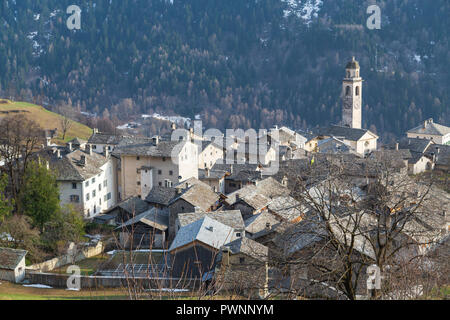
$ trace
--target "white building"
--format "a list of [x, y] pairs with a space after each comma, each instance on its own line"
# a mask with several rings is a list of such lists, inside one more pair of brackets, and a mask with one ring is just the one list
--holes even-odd
[[55, 172], [60, 190], [60, 205], [71, 204], [80, 209], [84, 214], [86, 218], [90, 218], [114, 206], [117, 202], [117, 186], [115, 162], [111, 160], [111, 155], [107, 152], [103, 154], [94, 153], [88, 144], [85, 150], [78, 149], [74, 150], [46, 149], [38, 155], [44, 158], [49, 163], [49, 168]]
[[431, 140], [435, 143], [445, 145], [450, 145], [450, 127], [438, 124], [433, 122], [433, 119], [428, 119], [423, 122], [423, 124], [408, 131], [407, 132], [407, 138], [417, 138]]

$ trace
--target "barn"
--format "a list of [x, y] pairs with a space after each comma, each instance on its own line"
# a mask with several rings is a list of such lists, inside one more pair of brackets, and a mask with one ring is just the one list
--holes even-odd
[[25, 275], [25, 257], [28, 251], [6, 248], [0, 248], [0, 280], [4, 280], [16, 283], [20, 282], [24, 279]]

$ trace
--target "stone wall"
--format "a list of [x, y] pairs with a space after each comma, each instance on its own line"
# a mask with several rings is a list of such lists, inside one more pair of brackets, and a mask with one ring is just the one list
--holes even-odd
[[105, 247], [103, 242], [99, 241], [95, 246], [86, 246], [79, 249], [72, 243], [69, 247], [67, 254], [63, 255], [41, 263], [36, 264], [26, 267], [27, 270], [43, 272], [48, 272], [65, 265], [72, 264], [79, 261], [92, 257], [96, 256], [102, 253]]

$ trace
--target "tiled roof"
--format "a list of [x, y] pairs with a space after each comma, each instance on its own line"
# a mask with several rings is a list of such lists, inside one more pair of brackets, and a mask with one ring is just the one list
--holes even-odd
[[438, 124], [433, 122], [433, 119], [428, 119], [422, 124], [421, 125], [407, 131], [407, 133], [416, 134], [436, 135], [443, 136], [449, 134], [450, 134], [450, 127]]
[[149, 209], [150, 205], [145, 201], [141, 199], [138, 197], [131, 197], [117, 204], [117, 206], [121, 208], [128, 213], [138, 215], [145, 211]]
[[0, 269], [13, 270], [16, 268], [21, 261], [26, 255], [28, 251], [15, 249], [5, 248], [0, 248]]
[[436, 157], [436, 164], [441, 165], [449, 165], [450, 167], [450, 145], [446, 145], [432, 144], [426, 149], [426, 153], [431, 155], [433, 152]]
[[172, 251], [195, 241], [198, 241], [216, 249], [220, 249], [224, 245], [230, 242], [233, 236], [233, 228], [230, 227], [207, 216], [181, 228], [177, 233], [175, 238], [168, 251]]
[[224, 246], [230, 250], [232, 254], [236, 254], [241, 253], [249, 256], [256, 259], [264, 262], [268, 260], [268, 247], [265, 246], [255, 241], [245, 237], [239, 238], [229, 243]]
[[[411, 151], [412, 152], [424, 153], [427, 148], [428, 148], [430, 144], [433, 144], [433, 142], [429, 140], [425, 139], [415, 138], [404, 138], [399, 141], [399, 149], [406, 149]], [[393, 145], [391, 143], [390, 148], [393, 148]]]
[[245, 182], [254, 182], [262, 179], [261, 171], [247, 170], [240, 170], [242, 171], [235, 172], [231, 175], [226, 178], [228, 180], [238, 181]]
[[182, 213], [179, 214], [178, 217], [181, 227], [185, 226], [198, 220], [203, 218], [203, 217], [207, 216], [224, 224], [236, 230], [245, 230], [245, 225], [240, 210], [229, 210], [227, 211], [221, 211], [207, 212], [209, 213], [204, 212]]

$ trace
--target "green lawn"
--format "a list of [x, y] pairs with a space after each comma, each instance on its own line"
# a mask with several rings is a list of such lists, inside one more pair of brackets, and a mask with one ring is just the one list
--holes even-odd
[[[75, 263], [75, 265], [79, 266], [81, 270], [81, 275], [92, 275], [99, 267], [110, 259], [110, 256], [105, 253], [103, 253], [103, 254], [83, 260]], [[66, 274], [67, 268], [69, 266], [62, 266], [62, 267], [55, 269], [51, 271], [53, 273]]]

